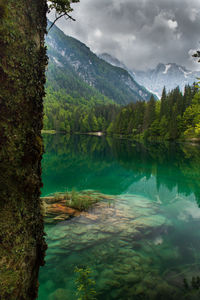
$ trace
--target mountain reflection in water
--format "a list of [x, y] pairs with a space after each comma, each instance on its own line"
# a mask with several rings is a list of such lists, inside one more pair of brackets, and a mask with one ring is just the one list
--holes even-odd
[[[67, 136], [59, 135], [44, 135], [46, 153], [43, 159], [43, 179], [44, 185], [43, 192], [44, 196], [57, 192], [64, 192], [73, 188], [77, 190], [95, 190], [108, 195], [112, 195], [115, 199], [114, 203], [101, 202], [87, 213], [75, 218], [55, 224], [46, 224], [48, 248], [45, 267], [40, 270], [40, 282], [39, 299], [77, 299], [75, 285], [75, 278], [74, 267], [81, 265], [90, 267], [95, 280], [98, 299], [198, 299], [199, 295], [198, 282], [193, 280], [193, 288], [190, 283], [193, 277], [197, 278], [200, 273], [200, 211], [198, 207], [200, 203], [200, 148], [189, 144], [163, 143], [140, 144], [133, 141], [82, 135]], [[187, 289], [184, 282], [185, 277], [190, 285]]]

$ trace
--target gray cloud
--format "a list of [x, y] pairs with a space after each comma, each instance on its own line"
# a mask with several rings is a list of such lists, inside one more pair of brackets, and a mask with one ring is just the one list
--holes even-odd
[[76, 19], [76, 22], [61, 20], [56, 24], [67, 34], [72, 36], [80, 40], [89, 46], [91, 50], [97, 53], [107, 52], [122, 61], [130, 68], [143, 69], [153, 67], [160, 62], [167, 63], [172, 61], [192, 69], [198, 69], [200, 66], [191, 59], [191, 49], [197, 49], [199, 46], [200, 34], [200, 0], [100, 0], [80, 0], [80, 3], [73, 5], [74, 9], [73, 15]]

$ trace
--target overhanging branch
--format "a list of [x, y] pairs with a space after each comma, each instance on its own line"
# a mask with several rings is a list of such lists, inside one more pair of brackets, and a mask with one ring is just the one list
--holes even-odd
[[68, 17], [65, 19], [71, 19], [72, 21], [76, 21], [74, 18], [67, 13], [64, 13], [62, 14], [57, 17], [56, 18], [47, 31], [47, 35], [48, 34], [50, 30], [60, 18], [65, 17], [63, 16]]

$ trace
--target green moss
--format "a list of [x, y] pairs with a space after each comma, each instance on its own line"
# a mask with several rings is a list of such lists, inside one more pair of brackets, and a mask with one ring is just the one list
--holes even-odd
[[7, 299], [13, 300], [20, 299], [35, 299], [37, 295], [37, 277], [39, 268], [44, 262], [44, 253], [46, 246], [44, 241], [43, 222], [40, 210], [41, 162], [43, 148], [41, 135], [43, 111], [42, 99], [44, 95], [45, 67], [47, 63], [46, 50], [44, 44], [44, 35], [46, 28], [46, 1], [42, 0], [30, 1], [22, 0], [16, 1], [12, 0], [4, 1], [0, 0], [0, 106], [1, 110], [0, 121], [0, 167], [1, 171], [0, 182], [0, 274], [0, 294], [2, 300]]

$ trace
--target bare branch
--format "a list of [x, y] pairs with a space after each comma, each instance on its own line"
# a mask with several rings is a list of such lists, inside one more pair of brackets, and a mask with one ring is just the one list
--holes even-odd
[[67, 15], [67, 19], [71, 19], [72, 21], [76, 21], [74, 18], [67, 13], [64, 13], [62, 14], [57, 17], [56, 18], [47, 31], [47, 35], [48, 34], [50, 30], [55, 24], [59, 19], [65, 16], [66, 17]]

